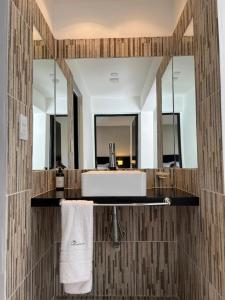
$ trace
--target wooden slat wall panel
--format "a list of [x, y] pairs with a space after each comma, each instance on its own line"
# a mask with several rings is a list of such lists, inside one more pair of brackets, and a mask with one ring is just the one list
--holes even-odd
[[51, 53], [48, 49], [44, 41], [42, 40], [34, 40], [33, 43], [33, 59], [52, 59], [54, 58]]
[[179, 46], [175, 47], [173, 52], [175, 56], [189, 56], [194, 55], [194, 38], [190, 36], [188, 37], [183, 37], [181, 41], [178, 45]]
[[200, 196], [199, 176], [199, 169], [180, 169], [178, 168], [174, 170], [174, 186], [180, 189], [190, 193], [194, 195]]
[[[19, 300], [52, 299], [54, 283], [50, 280], [53, 275], [53, 255], [49, 253], [51, 248], [53, 249], [53, 240], [52, 223], [54, 219], [54, 211], [46, 210], [30, 210], [30, 203], [31, 196], [54, 188], [55, 172], [53, 171], [34, 172], [32, 177], [32, 72], [33, 50], [33, 16], [38, 23], [36, 27], [41, 30], [43, 38], [48, 41], [48, 47], [52, 49], [52, 54], [54, 54], [54, 43], [42, 16], [37, 8], [38, 15], [34, 15], [33, 4], [33, 0], [10, 0], [10, 16], [9, 57], [8, 103], [8, 221], [7, 244], [7, 262], [6, 266], [7, 278], [7, 300]], [[28, 118], [28, 130], [29, 132], [28, 141], [23, 141], [19, 139], [19, 117], [21, 113]], [[38, 55], [40, 50], [46, 52], [40, 41]]]
[[9, 299], [13, 294], [16, 291], [17, 287], [21, 285], [26, 276], [31, 270], [31, 233], [29, 229], [30, 219], [30, 191], [23, 192], [8, 197], [8, 226], [7, 249], [7, 299]]
[[[127, 226], [134, 226], [135, 230], [128, 232], [123, 246], [118, 252], [114, 251], [106, 237], [106, 224], [101, 222], [104, 212], [99, 210], [96, 216], [96, 260], [96, 293], [110, 292], [118, 298], [122, 295], [129, 295], [156, 296], [173, 296], [177, 299], [177, 272], [176, 237], [178, 229], [179, 261], [179, 297], [186, 300], [213, 299], [221, 300], [225, 295], [223, 280], [225, 273], [224, 235], [225, 203], [223, 192], [223, 180], [221, 134], [220, 89], [216, 0], [196, 0], [187, 4], [172, 38], [149, 38], [57, 41], [57, 53], [55, 48], [56, 42], [37, 5], [30, 0], [11, 0], [11, 30], [9, 40], [9, 173], [8, 179], [9, 203], [7, 269], [7, 291], [8, 299], [50, 299], [53, 295], [53, 285], [47, 283], [53, 283], [52, 241], [56, 240], [60, 230], [50, 231], [49, 228], [55, 228], [52, 222], [59, 219], [58, 212], [49, 210], [44, 213], [38, 209], [34, 212], [32, 234], [29, 234], [31, 216], [29, 210], [30, 196], [54, 187], [54, 172], [33, 174], [33, 192], [31, 178], [31, 156], [32, 146], [30, 133], [28, 142], [18, 141], [18, 117], [21, 112], [28, 116], [30, 129], [32, 124], [32, 26], [36, 25], [54, 58], [56, 53], [62, 58], [149, 56], [168, 56], [172, 54], [191, 55], [194, 50], [196, 62], [198, 140], [200, 185], [194, 183], [197, 179], [197, 170], [176, 170], [171, 173], [168, 181], [164, 183], [158, 182], [154, 175], [154, 171], [148, 170], [148, 186], [173, 186], [173, 180], [178, 187], [201, 195], [201, 208], [190, 208], [173, 211], [167, 209], [131, 210], [121, 211], [121, 217]], [[111, 266], [118, 262], [115, 277], [111, 273], [105, 275], [109, 279], [103, 286], [98, 275], [98, 269], [107, 271], [106, 266]], [[190, 12], [194, 12], [194, 44], [191, 38], [182, 38], [185, 27], [191, 18]], [[80, 186], [80, 171], [72, 171], [73, 175], [67, 177], [67, 186]], [[129, 266], [122, 263], [122, 258], [130, 256], [136, 260], [135, 273]], [[127, 280], [119, 290], [120, 280], [125, 274]], [[151, 262], [149, 258], [149, 253], [157, 254]], [[29, 259], [32, 247], [38, 251], [32, 252], [33, 261]], [[161, 65], [161, 72], [166, 65], [167, 58]], [[147, 280], [145, 266], [151, 274]], [[39, 44], [38, 56], [44, 51]], [[163, 277], [153, 277], [160, 272]], [[32, 264], [39, 259], [37, 266]], [[105, 254], [103, 262], [99, 259]], [[113, 277], [119, 282], [113, 282]], [[105, 217], [109, 221], [108, 213]], [[18, 250], [15, 245], [21, 246]], [[75, 185], [73, 180], [75, 175]]]
[[[93, 294], [95, 298], [91, 297], [87, 299], [98, 299], [98, 297], [105, 295], [109, 300], [113, 295], [116, 299], [122, 296], [126, 297], [163, 296], [162, 298], [172, 295], [176, 298], [177, 286], [176, 263], [177, 265], [176, 242], [176, 208], [155, 208], [147, 207], [125, 208], [119, 209], [118, 214], [123, 226], [127, 230], [120, 249], [116, 250], [112, 248], [111, 239], [111, 208], [98, 208], [94, 209], [94, 250], [95, 248], [94, 276], [95, 280]], [[157, 187], [172, 187], [174, 183], [174, 170], [170, 169], [147, 169], [147, 184], [148, 188]], [[56, 296], [63, 296], [67, 298], [64, 294], [62, 285], [59, 284], [59, 248], [61, 237], [60, 213], [59, 211], [55, 221], [55, 241], [57, 242], [56, 249], [55, 270]], [[67, 188], [81, 188], [81, 173], [87, 170], [67, 170], [65, 173], [65, 182]], [[164, 171], [169, 173], [168, 179], [162, 181], [158, 179], [156, 173], [159, 171]], [[150, 256], [155, 253], [159, 253], [151, 261]], [[123, 262], [125, 257], [130, 260], [125, 264]], [[124, 284], [121, 284], [121, 278], [125, 278]], [[133, 254], [134, 263], [131, 262]], [[156, 274], [162, 274], [158, 278]], [[113, 269], [113, 265], [118, 266]], [[143, 263], [146, 258], [146, 264]]]
[[53, 57], [55, 57], [55, 53], [56, 45], [55, 39], [46, 21], [45, 20], [39, 7], [35, 0], [33, 0], [33, 26], [35, 26], [37, 30], [40, 34], [42, 38], [48, 49]]
[[[145, 297], [158, 297], [166, 300], [167, 297], [176, 298], [176, 296], [169, 296], [176, 294], [176, 284], [177, 280], [175, 267], [176, 265], [176, 243], [172, 242], [168, 243], [158, 242], [136, 242], [130, 241], [128, 242], [122, 242], [120, 248], [112, 248], [111, 242], [97, 242], [94, 246], [94, 279], [93, 290], [88, 299], [101, 299], [102, 296], [109, 299], [113, 296], [116, 300], [120, 297], [132, 297], [135, 299]], [[56, 286], [56, 293], [67, 300], [69, 298], [63, 293], [62, 286], [59, 286], [59, 291]], [[59, 260], [59, 245], [56, 243], [56, 260]], [[56, 269], [56, 274], [59, 274], [59, 270]], [[173, 284], [169, 281], [173, 279]], [[161, 264], [157, 263], [161, 260]], [[101, 294], [101, 298], [97, 296]], [[56, 278], [57, 282], [60, 280]]]
[[30, 108], [32, 101], [32, 49], [32, 38], [30, 35], [30, 29], [27, 23], [26, 24], [20, 15], [20, 12], [12, 1], [11, 10], [10, 32], [9, 43], [9, 71], [8, 92], [11, 97], [17, 100], [22, 102]]
[[186, 4], [181, 15], [177, 25], [173, 33], [173, 45], [174, 49], [176, 49], [180, 43], [183, 38], [186, 31], [193, 18], [193, 2], [195, 2], [195, 0], [187, 0]]
[[155, 37], [151, 38], [145, 37], [147, 38], [127, 38], [101, 39], [79, 40], [57, 40], [57, 57], [67, 59], [78, 58], [101, 58], [126, 57], [159, 56], [167, 55], [171, 53], [172, 47], [172, 41], [171, 37]]

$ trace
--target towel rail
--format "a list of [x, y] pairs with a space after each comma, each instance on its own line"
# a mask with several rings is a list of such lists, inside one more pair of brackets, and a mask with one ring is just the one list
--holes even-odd
[[[104, 207], [128, 207], [145, 206], [170, 206], [171, 204], [171, 199], [167, 197], [165, 199], [164, 197], [164, 202], [157, 202], [139, 203], [94, 203], [93, 206]], [[61, 204], [62, 199], [60, 202], [60, 206]]]

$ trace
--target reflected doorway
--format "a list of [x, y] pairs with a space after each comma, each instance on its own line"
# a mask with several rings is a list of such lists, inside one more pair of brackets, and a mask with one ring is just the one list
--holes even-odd
[[95, 115], [94, 119], [95, 137], [95, 164], [97, 169], [107, 169], [109, 165], [109, 143], [115, 143], [116, 151], [116, 157], [117, 167], [121, 169], [124, 168], [128, 169], [131, 168], [137, 168], [138, 164], [138, 114], [128, 114], [124, 115]]

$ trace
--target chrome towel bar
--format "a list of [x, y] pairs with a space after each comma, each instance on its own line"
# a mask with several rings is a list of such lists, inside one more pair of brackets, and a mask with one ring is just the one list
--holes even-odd
[[[134, 203], [94, 203], [93, 206], [100, 207], [130, 207], [147, 206], [170, 206], [171, 204], [171, 199], [167, 197], [165, 199], [164, 197], [164, 202], [158, 202]], [[61, 204], [62, 199], [60, 202], [60, 206]], [[76, 201], [75, 199], [74, 201]]]

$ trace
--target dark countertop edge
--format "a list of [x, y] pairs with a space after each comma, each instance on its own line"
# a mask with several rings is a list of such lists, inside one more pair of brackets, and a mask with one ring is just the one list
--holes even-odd
[[[111, 205], [116, 204], [123, 204], [131, 205], [135, 203], [138, 207], [138, 204], [159, 203], [163, 203], [166, 196], [147, 196], [125, 197], [78, 197], [70, 196], [66, 197], [66, 200], [77, 200], [79, 199], [92, 200], [98, 204], [102, 204], [106, 203]], [[32, 198], [31, 199], [31, 207], [60, 207], [60, 203], [61, 197], [53, 197], [51, 198], [47, 197], [43, 197], [50, 192], [55, 192], [55, 189], [46, 193], [41, 194]], [[171, 201], [171, 206], [199, 206], [199, 197], [186, 192], [177, 188], [173, 189], [182, 192], [185, 196], [169, 197]], [[159, 188], [148, 189], [150, 190], [159, 189]], [[133, 201], [128, 201], [132, 198]], [[105, 202], [104, 199], [108, 199]], [[158, 207], [162, 207], [159, 204]], [[167, 188], [170, 189], [172, 188]]]

